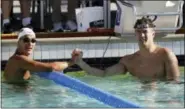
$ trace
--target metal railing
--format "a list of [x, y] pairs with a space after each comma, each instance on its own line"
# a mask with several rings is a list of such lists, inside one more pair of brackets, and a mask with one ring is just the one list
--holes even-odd
[[179, 0], [180, 4], [178, 8], [177, 12], [167, 12], [159, 13], [155, 12], [154, 14], [154, 12], [140, 13], [137, 12], [137, 7], [130, 3], [126, 2], [123, 0], [117, 0], [119, 1], [125, 6], [132, 8], [133, 12], [135, 17], [133, 22], [135, 22], [137, 17], [140, 16], [171, 16], [178, 15], [179, 17], [179, 25], [177, 27], [165, 28], [157, 28], [156, 26], [155, 30], [157, 31], [164, 32], [168, 32], [173, 31], [173, 32], [181, 28], [183, 24], [183, 7], [184, 1], [180, 0]]

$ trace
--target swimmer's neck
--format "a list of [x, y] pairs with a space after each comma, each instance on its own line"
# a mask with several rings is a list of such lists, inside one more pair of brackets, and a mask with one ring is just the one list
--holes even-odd
[[141, 47], [140, 45], [139, 49], [139, 53], [144, 56], [151, 53], [155, 52], [155, 51], [157, 47], [157, 45], [153, 43], [154, 44], [151, 44], [147, 46], [143, 46]]
[[29, 57], [31, 55], [28, 55], [24, 53], [20, 50], [17, 48], [14, 55], [24, 55]]

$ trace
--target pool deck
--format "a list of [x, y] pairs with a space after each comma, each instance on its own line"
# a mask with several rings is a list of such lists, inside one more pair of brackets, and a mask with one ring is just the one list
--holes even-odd
[[[98, 29], [92, 32], [65, 32], [61, 33], [57, 32], [59, 33], [55, 32], [44, 32], [36, 33], [37, 38], [67, 38], [82, 37], [92, 37], [107, 36], [116, 36], [116, 33], [114, 33], [114, 29]], [[17, 33], [14, 33], [10, 34], [1, 34], [1, 38], [2, 40], [7, 39], [16, 39], [17, 37]], [[176, 35], [181, 34], [185, 34], [185, 29], [183, 28], [182, 28], [178, 30], [173, 34]]]

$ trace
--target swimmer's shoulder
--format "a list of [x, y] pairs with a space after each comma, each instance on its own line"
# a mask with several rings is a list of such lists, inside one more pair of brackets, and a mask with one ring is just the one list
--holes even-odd
[[28, 57], [29, 56], [20, 55], [14, 55], [8, 60], [14, 63], [16, 62], [20, 64], [23, 63], [32, 61], [33, 60]]
[[171, 58], [175, 58], [175, 54], [171, 49], [164, 47], [158, 47], [157, 53], [161, 55], [159, 56]]
[[132, 54], [129, 54], [122, 57], [120, 61], [124, 61], [125, 62], [133, 60], [137, 57], [139, 56], [138, 53], [138, 51]]
[[156, 51], [161, 53], [166, 54], [171, 52], [173, 51], [166, 47], [157, 46], [157, 47]]
[[[24, 65], [21, 63], [25, 63], [23, 62], [27, 60], [24, 58], [27, 58], [21, 55], [14, 55], [12, 56], [11, 56], [7, 62], [5, 69], [6, 73], [7, 71], [12, 71], [13, 68], [14, 69], [19, 69], [21, 65]], [[11, 70], [10, 70], [10, 69], [11, 69]]]
[[10, 58], [17, 60], [24, 60], [28, 58], [27, 56], [15, 54], [16, 55], [14, 55]]

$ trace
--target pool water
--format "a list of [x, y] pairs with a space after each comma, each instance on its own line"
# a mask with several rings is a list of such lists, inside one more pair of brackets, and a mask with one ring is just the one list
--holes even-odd
[[[28, 86], [24, 87], [16, 86], [9, 85], [2, 83], [2, 107], [7, 108], [23, 107], [26, 108], [30, 107], [45, 108], [49, 107], [50, 108], [54, 107], [61, 108], [98, 108], [111, 107], [104, 104], [92, 98], [86, 96], [68, 88], [56, 84], [52, 81], [48, 80], [35, 76], [33, 76]], [[86, 75], [83, 76], [75, 77], [84, 82], [100, 89], [108, 92], [114, 95], [125, 99], [138, 104], [143, 107], [184, 107], [184, 84], [166, 84], [163, 82], [159, 82], [157, 85], [158, 88], [155, 90], [149, 90], [141, 88], [142, 84], [136, 79], [130, 76], [124, 77], [126, 76], [116, 76], [103, 78]], [[181, 77], [181, 80], [184, 81], [184, 72]]]

